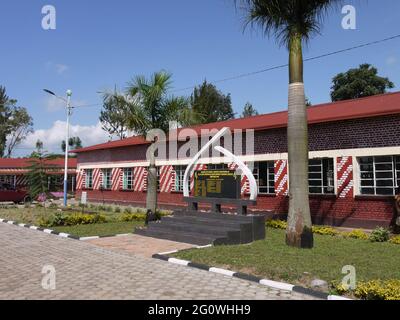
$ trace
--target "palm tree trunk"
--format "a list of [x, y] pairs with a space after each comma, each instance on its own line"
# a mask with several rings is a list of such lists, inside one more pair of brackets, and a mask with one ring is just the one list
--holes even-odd
[[155, 160], [154, 151], [155, 145], [154, 143], [150, 145], [149, 159], [149, 165], [147, 179], [147, 186], [146, 205], [147, 209], [153, 211], [151, 212], [156, 213], [157, 205], [157, 170], [155, 164]]
[[303, 77], [302, 37], [295, 33], [291, 38], [289, 46], [289, 74], [290, 78], [288, 108], [288, 149], [289, 171], [289, 201], [288, 224], [286, 232], [286, 243], [290, 246], [302, 248], [313, 248], [313, 243], [312, 224], [311, 219], [309, 203], [308, 168], [308, 126]]

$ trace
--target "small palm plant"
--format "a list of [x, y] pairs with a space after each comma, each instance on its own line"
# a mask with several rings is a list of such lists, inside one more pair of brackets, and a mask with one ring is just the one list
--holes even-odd
[[[146, 138], [151, 129], [159, 129], [166, 133], [169, 131], [171, 122], [183, 125], [189, 125], [197, 122], [199, 117], [190, 108], [188, 99], [181, 97], [174, 97], [167, 94], [171, 86], [171, 74], [163, 71], [154, 73], [149, 79], [143, 76], [136, 76], [128, 85], [126, 93], [123, 97], [127, 107], [127, 123], [128, 129]], [[147, 181], [147, 196], [146, 203], [147, 209], [155, 213], [157, 208], [157, 174], [155, 156], [156, 147], [154, 137], [150, 141], [151, 144], [147, 152], [149, 163]]]

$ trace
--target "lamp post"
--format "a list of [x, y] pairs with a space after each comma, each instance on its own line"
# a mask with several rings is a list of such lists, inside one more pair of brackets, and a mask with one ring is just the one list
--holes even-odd
[[66, 102], [67, 114], [66, 134], [65, 149], [65, 156], [64, 177], [64, 183], [63, 187], [64, 195], [64, 204], [65, 208], [67, 205], [67, 201], [68, 181], [68, 163], [69, 141], [69, 131], [70, 117], [72, 114], [71, 100], [72, 92], [71, 90], [67, 90], [66, 95], [67, 93], [67, 99], [64, 98], [56, 95], [55, 93], [49, 90], [45, 89], [44, 90], [45, 92], [56, 97], [57, 98]]

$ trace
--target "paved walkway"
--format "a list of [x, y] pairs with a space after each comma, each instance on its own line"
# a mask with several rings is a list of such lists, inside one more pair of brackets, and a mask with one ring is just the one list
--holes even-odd
[[129, 253], [146, 257], [151, 258], [153, 254], [160, 253], [169, 252], [175, 250], [179, 250], [186, 249], [194, 247], [194, 246], [190, 244], [182, 243], [161, 239], [152, 238], [134, 234], [127, 235], [114, 237], [112, 237], [95, 239], [86, 241], [90, 243], [110, 250]]
[[[85, 242], [62, 238], [52, 235], [11, 225], [0, 223], [0, 299], [158, 299], [308, 299], [309, 297], [272, 289], [242, 280], [191, 268], [172, 264], [162, 261], [105, 249]], [[43, 289], [42, 284], [43, 277], [42, 270], [45, 265], [54, 266], [56, 273], [56, 290], [49, 290]]]

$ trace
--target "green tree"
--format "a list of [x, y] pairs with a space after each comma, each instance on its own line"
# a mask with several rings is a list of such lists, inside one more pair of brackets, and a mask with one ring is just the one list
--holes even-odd
[[25, 108], [16, 106], [17, 100], [9, 98], [4, 87], [0, 85], [0, 158], [5, 156], [10, 157], [15, 147], [23, 141], [26, 137], [26, 135], [32, 131], [32, 119]]
[[227, 120], [235, 118], [235, 113], [233, 112], [230, 94], [225, 95], [216, 88], [216, 86], [204, 80], [203, 84], [195, 88], [191, 96], [190, 101], [192, 109], [195, 114], [201, 115], [201, 123], [209, 123]]
[[22, 107], [13, 107], [11, 119], [10, 117], [9, 121], [9, 125], [11, 129], [9, 134], [7, 138], [7, 157], [10, 158], [15, 148], [25, 139], [28, 134], [33, 132], [33, 119], [29, 114], [26, 108]]
[[103, 107], [100, 114], [100, 120], [102, 127], [104, 131], [108, 132], [110, 138], [115, 135], [119, 137], [121, 140], [127, 137], [127, 131], [129, 110], [125, 97], [121, 94], [115, 89], [113, 93], [107, 93], [107, 92], [103, 94]]
[[331, 96], [332, 101], [339, 101], [360, 98], [386, 93], [388, 89], [394, 88], [394, 83], [387, 78], [378, 76], [378, 69], [368, 64], [362, 64], [357, 68], [351, 69], [344, 73], [340, 73], [333, 78], [333, 82]]
[[43, 194], [47, 194], [49, 192], [48, 187], [48, 180], [49, 174], [56, 170], [56, 166], [49, 165], [48, 160], [54, 159], [54, 156], [47, 154], [43, 149], [43, 144], [39, 139], [36, 143], [36, 150], [31, 156], [30, 164], [28, 168], [27, 176], [28, 182], [29, 192], [31, 199], [36, 199], [39, 195]]
[[[188, 99], [181, 97], [174, 97], [167, 94], [171, 86], [171, 74], [162, 71], [154, 73], [149, 79], [143, 76], [137, 76], [128, 84], [128, 88], [125, 96], [118, 95], [118, 99], [124, 100], [125, 107], [129, 111], [127, 117], [127, 128], [144, 137], [153, 129], [159, 129], [167, 133], [171, 122], [187, 125], [197, 116], [192, 114], [189, 104]], [[157, 174], [155, 158], [155, 139], [150, 139], [151, 144], [148, 151], [149, 161], [147, 180], [147, 197], [146, 202], [147, 208], [155, 212], [157, 208]]]
[[[68, 144], [71, 150], [81, 149], [82, 147], [82, 142], [80, 138], [78, 137], [71, 137], [70, 139], [69, 137], [69, 142]], [[66, 144], [64, 139], [61, 144], [61, 150], [65, 153], [66, 148]]]
[[241, 117], [244, 118], [245, 118], [258, 115], [259, 114], [257, 110], [255, 109], [251, 103], [247, 102], [244, 107]]
[[303, 77], [303, 42], [309, 40], [312, 35], [319, 32], [322, 24], [322, 19], [332, 6], [340, 4], [340, 0], [236, 0], [236, 5], [239, 1], [245, 10], [247, 18], [245, 25], [259, 26], [266, 35], [275, 37], [281, 44], [287, 46], [289, 53], [289, 88], [288, 111], [288, 147], [289, 169], [289, 200], [288, 227], [286, 233], [286, 243], [290, 246], [305, 248], [313, 247], [312, 225], [309, 202], [308, 169], [308, 127]]

